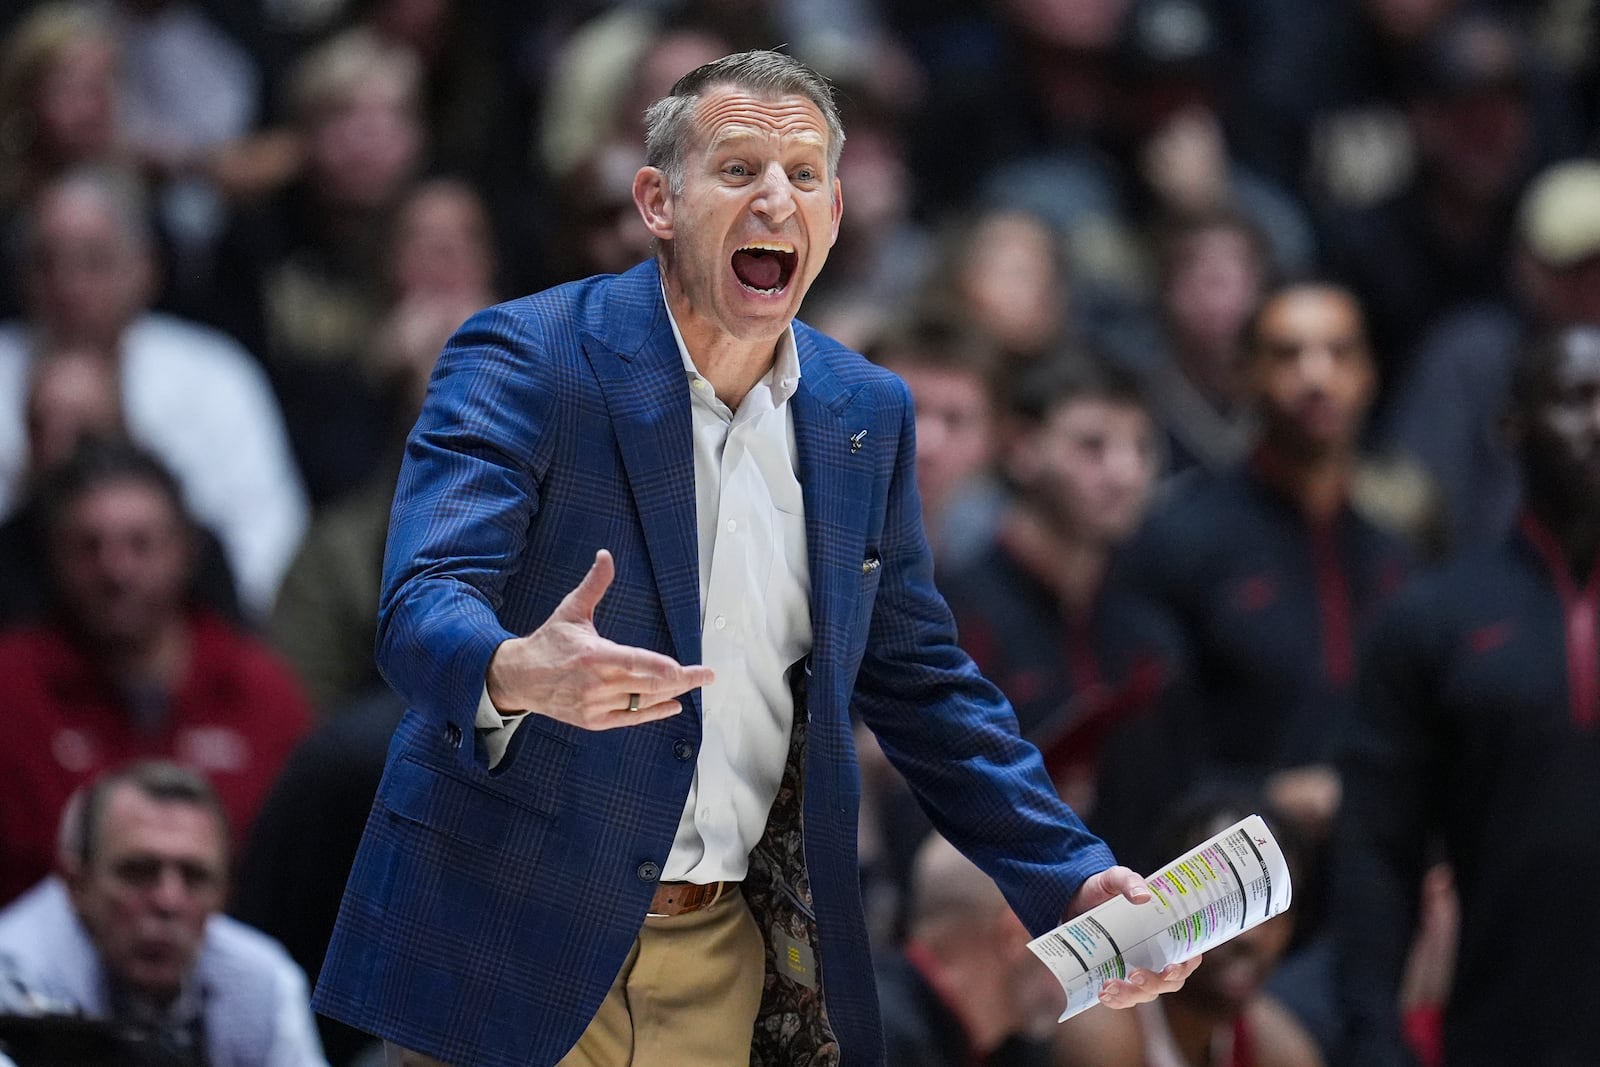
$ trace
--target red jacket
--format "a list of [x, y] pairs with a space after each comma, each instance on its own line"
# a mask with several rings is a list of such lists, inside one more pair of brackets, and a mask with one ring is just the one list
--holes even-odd
[[139, 758], [168, 757], [202, 771], [214, 785], [229, 815], [235, 840], [240, 841], [289, 753], [311, 726], [310, 704], [289, 668], [262, 643], [211, 615], [197, 612], [190, 618], [193, 646], [188, 672], [170, 697], [157, 731], [141, 733], [127, 698], [63, 629], [54, 626], [32, 627], [0, 633], [0, 718], [6, 743], [0, 745], [0, 904], [9, 901], [53, 869], [59, 815], [72, 791], [107, 769]]

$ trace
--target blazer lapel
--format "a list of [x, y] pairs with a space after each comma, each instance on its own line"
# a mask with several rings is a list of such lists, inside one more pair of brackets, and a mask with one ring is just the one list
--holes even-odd
[[[845, 662], [841, 653], [849, 648], [857, 598], [860, 592], [865, 548], [866, 503], [870, 498], [874, 465], [856, 435], [873, 421], [856, 410], [859, 390], [847, 389], [809, 338], [796, 331], [802, 365], [801, 381], [794, 397], [794, 422], [805, 511], [812, 598], [813, 662], [826, 671], [827, 665]], [[832, 689], [832, 679], [813, 687], [813, 707], [817, 692]]]
[[697, 520], [690, 406], [683, 365], [666, 314], [653, 261], [615, 279], [598, 328], [584, 333], [583, 344], [605, 397], [631, 493], [639, 515], [655, 581], [679, 663], [701, 663]]

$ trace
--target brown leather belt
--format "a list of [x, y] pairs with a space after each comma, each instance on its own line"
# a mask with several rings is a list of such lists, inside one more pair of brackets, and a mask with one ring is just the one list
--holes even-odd
[[684, 882], [662, 882], [658, 884], [648, 913], [649, 917], [672, 917], [697, 911], [709, 906], [737, 887], [737, 882], [720, 881], [715, 883], [701, 884]]

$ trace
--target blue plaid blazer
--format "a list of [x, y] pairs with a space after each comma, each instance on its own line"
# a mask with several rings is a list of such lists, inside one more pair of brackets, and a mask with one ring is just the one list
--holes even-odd
[[[388, 680], [408, 702], [352, 872], [313, 1003], [320, 1012], [461, 1067], [553, 1065], [579, 1039], [639, 931], [677, 827], [700, 739], [700, 694], [689, 693], [680, 716], [629, 729], [589, 733], [537, 715], [520, 728], [502, 760], [490, 771], [473, 723], [488, 663], [499, 642], [533, 630], [583, 577], [599, 547], [613, 551], [618, 576], [597, 610], [596, 628], [610, 639], [701, 662], [690, 395], [651, 261], [621, 275], [591, 278], [482, 311], [464, 325], [442, 353], [400, 475], [385, 565], [377, 657]], [[914, 410], [902, 381], [798, 322], [794, 325], [803, 377], [792, 401], [806, 515], [814, 639], [804, 708], [802, 834], [827, 1023], [837, 1043], [815, 1062], [881, 1064], [882, 1040], [858, 886], [856, 839], [859, 786], [849, 713], [852, 707], [876, 733], [944, 833], [996, 878], [1025, 923], [1038, 932], [1052, 926], [1083, 879], [1114, 861], [1056, 796], [1036, 751], [1018, 739], [1012, 710], [957, 647], [951, 618], [935, 588], [914, 485]]]

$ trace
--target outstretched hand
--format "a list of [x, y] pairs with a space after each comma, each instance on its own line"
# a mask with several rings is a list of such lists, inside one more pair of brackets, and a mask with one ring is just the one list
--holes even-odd
[[[526, 636], [505, 641], [495, 650], [486, 675], [488, 697], [504, 714], [530, 710], [587, 729], [606, 729], [640, 724], [677, 714], [682, 708], [676, 696], [714, 681], [714, 671], [702, 665], [681, 665], [668, 656], [650, 650], [620, 644], [599, 635], [594, 624], [594, 611], [615, 578], [615, 564], [609, 551], [601, 549], [581, 582], [567, 595], [543, 624]], [[637, 710], [628, 710], [632, 694], [638, 694]]]
[[[1200, 956], [1183, 963], [1171, 964], [1158, 972], [1143, 968], [1136, 969], [1125, 979], [1112, 979], [1104, 985], [1099, 995], [1099, 1002], [1113, 1008], [1127, 1008], [1181, 988], [1187, 978], [1201, 963]], [[1067, 918], [1073, 917], [1117, 896], [1122, 896], [1135, 904], [1144, 904], [1153, 898], [1143, 878], [1130, 868], [1123, 866], [1112, 866], [1086, 880], [1070, 902]]]

